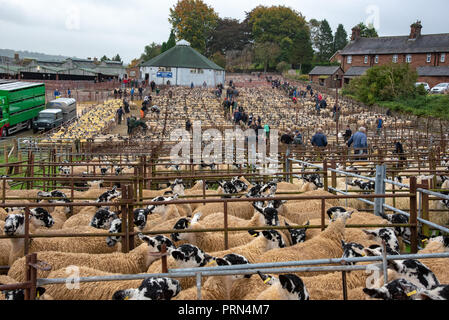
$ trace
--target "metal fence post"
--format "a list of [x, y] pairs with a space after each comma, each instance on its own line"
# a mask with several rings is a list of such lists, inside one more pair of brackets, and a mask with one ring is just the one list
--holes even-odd
[[[125, 235], [122, 239], [122, 252], [124, 253], [128, 253], [129, 251], [129, 227], [127, 226], [131, 223], [128, 221], [127, 206], [128, 205], [121, 205], [122, 224], [123, 228], [121, 229], [125, 231]], [[126, 185], [122, 187], [122, 200], [127, 199], [128, 199], [128, 186]]]
[[196, 279], [197, 295], [197, 300], [202, 300], [201, 287], [201, 282], [202, 276], [200, 272], [199, 271], [196, 275]]
[[411, 253], [417, 253], [418, 249], [418, 235], [417, 228], [418, 228], [417, 221], [417, 188], [416, 177], [410, 177], [410, 194], [411, 192], [410, 201], [410, 223], [412, 226], [410, 227], [411, 233], [411, 241], [410, 247]]
[[[421, 204], [422, 208], [422, 219], [429, 221], [429, 195], [425, 193], [421, 192], [421, 196], [422, 200]], [[429, 237], [430, 235], [430, 229], [428, 225], [426, 224], [422, 224], [422, 231], [421, 231], [423, 235]], [[429, 180], [426, 180], [422, 181], [422, 188], [425, 189], [429, 189]]]
[[[375, 167], [377, 168], [376, 169], [375, 194], [378, 195], [385, 194], [385, 188], [386, 170], [386, 166], [384, 165], [379, 165]], [[374, 201], [374, 213], [376, 216], [380, 216], [384, 214], [384, 210], [385, 198], [376, 198]]]
[[228, 203], [226, 200], [223, 202], [224, 206], [224, 230], [225, 228], [224, 235], [224, 244], [225, 248], [223, 249], [227, 250], [229, 248], [228, 245]]

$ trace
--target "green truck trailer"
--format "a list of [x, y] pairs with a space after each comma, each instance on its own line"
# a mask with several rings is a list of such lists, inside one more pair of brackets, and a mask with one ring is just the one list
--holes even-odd
[[32, 127], [33, 120], [37, 118], [40, 111], [45, 110], [45, 84], [41, 83], [22, 82], [16, 81], [4, 82], [0, 82], [0, 136], [5, 137], [23, 129], [31, 129]]

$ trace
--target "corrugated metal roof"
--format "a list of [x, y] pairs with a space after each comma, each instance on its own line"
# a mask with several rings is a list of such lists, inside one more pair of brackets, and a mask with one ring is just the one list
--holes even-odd
[[42, 83], [23, 82], [14, 82], [12, 83], [1, 84], [0, 86], [0, 90], [5, 91], [11, 91], [15, 90], [20, 89], [31, 87], [40, 86], [44, 84]]
[[430, 35], [422, 35], [414, 40], [409, 40], [409, 36], [396, 36], [388, 37], [366, 38], [363, 37], [349, 43], [341, 52], [342, 55], [380, 54], [394, 54], [421, 53], [444, 52], [449, 52], [449, 34], [434, 34]]
[[449, 77], [449, 66], [426, 66], [424, 67], [418, 67], [417, 70], [419, 76], [442, 76]]
[[146, 62], [142, 63], [142, 66], [167, 67], [192, 68], [199, 69], [203, 69], [224, 70], [224, 69], [205, 57], [194, 49], [189, 46], [184, 44], [180, 44], [172, 48], [152, 59]]
[[310, 73], [309, 71], [309, 75], [332, 75], [336, 73], [340, 67], [338, 66], [316, 66]]

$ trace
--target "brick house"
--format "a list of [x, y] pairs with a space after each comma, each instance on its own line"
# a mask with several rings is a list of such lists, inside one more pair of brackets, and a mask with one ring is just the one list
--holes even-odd
[[[341, 89], [343, 76], [344, 73], [341, 67], [337, 66], [316, 66], [309, 74], [309, 80], [317, 84], [330, 88], [336, 88], [336, 86]], [[337, 75], [338, 77], [338, 81], [334, 80]]]
[[[346, 74], [352, 67], [363, 67], [367, 68], [393, 63], [409, 63], [411, 67], [416, 68], [419, 76], [418, 82], [428, 82], [431, 87], [442, 82], [446, 82], [449, 75], [449, 33], [443, 34], [435, 34], [421, 35], [422, 26], [420, 21], [411, 25], [411, 31], [409, 36], [395, 36], [371, 38], [365, 38], [360, 36], [360, 28], [356, 26], [352, 30], [351, 42], [343, 49], [333, 57], [341, 60], [341, 67]], [[345, 79], [351, 79], [348, 75]], [[363, 69], [357, 69], [358, 72]]]

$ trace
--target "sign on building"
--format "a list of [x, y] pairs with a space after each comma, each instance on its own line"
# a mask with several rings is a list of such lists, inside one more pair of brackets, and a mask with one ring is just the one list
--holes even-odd
[[172, 76], [172, 72], [157, 72], [157, 77], [162, 78], [172, 78], [173, 74]]

